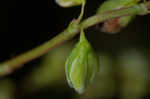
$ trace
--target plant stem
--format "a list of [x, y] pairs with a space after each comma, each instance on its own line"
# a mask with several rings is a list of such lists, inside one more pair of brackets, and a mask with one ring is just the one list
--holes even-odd
[[[0, 76], [6, 75], [21, 67], [26, 63], [34, 59], [39, 57], [44, 54], [48, 52], [58, 45], [59, 45], [66, 41], [70, 39], [79, 32], [81, 26], [84, 30], [85, 29], [89, 27], [104, 21], [112, 18], [124, 16], [128, 15], [135, 14], [143, 13], [143, 8], [141, 8], [140, 4], [126, 8], [124, 8], [107, 12], [99, 15], [97, 14], [88, 18], [84, 20], [78, 25], [76, 24], [69, 27], [62, 32], [58, 35], [52, 39], [41, 45], [23, 54], [13, 58], [0, 64]], [[150, 1], [143, 3], [146, 8], [150, 9]]]
[[79, 22], [82, 20], [84, 13], [85, 6], [86, 2], [86, 0], [82, 0], [83, 4], [82, 2], [81, 8], [81, 12], [77, 20]]

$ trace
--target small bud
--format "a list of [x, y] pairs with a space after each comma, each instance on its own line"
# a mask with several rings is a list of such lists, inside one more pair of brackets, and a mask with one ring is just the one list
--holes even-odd
[[[102, 29], [103, 32], [110, 33], [115, 33], [119, 32], [122, 28], [126, 27], [129, 23], [135, 16], [136, 15], [132, 15], [130, 16], [125, 16], [118, 18], [111, 19], [104, 22]], [[112, 0], [107, 0], [101, 5], [100, 6], [97, 11], [98, 15], [99, 14], [109, 11], [122, 8], [124, 7], [128, 7], [136, 4], [141, 0], [114, 0], [116, 1]]]
[[83, 93], [88, 86], [93, 80], [95, 76], [99, 69], [99, 63], [97, 58], [91, 46], [85, 37], [83, 32], [81, 32], [80, 36], [80, 40], [76, 45], [67, 59], [65, 66], [65, 68], [68, 84], [69, 82], [70, 87], [74, 88], [77, 92], [81, 94], [82, 93]]
[[61, 6], [62, 7], [69, 7], [81, 5], [83, 0], [55, 0], [57, 4]]

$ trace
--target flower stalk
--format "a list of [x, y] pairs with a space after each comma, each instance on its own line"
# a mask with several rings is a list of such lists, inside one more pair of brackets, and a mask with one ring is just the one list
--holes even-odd
[[[41, 56], [41, 55], [45, 54], [51, 50], [55, 47], [74, 37], [75, 35], [79, 33], [81, 26], [84, 30], [85, 29], [89, 27], [105, 21], [106, 20], [111, 19], [117, 17], [132, 15], [133, 13], [137, 15], [143, 13], [148, 14], [150, 9], [150, 1], [148, 1], [146, 2], [141, 4], [138, 4], [130, 7], [114, 10], [100, 14], [97, 14], [86, 19], [82, 21], [78, 24], [76, 24], [76, 20], [73, 20], [70, 25], [69, 25], [67, 29], [66, 29], [50, 40], [39, 46], [27, 52], [17, 56], [9, 60], [2, 62], [1, 61], [0, 68], [0, 76], [3, 76], [11, 73], [17, 69], [23, 67], [25, 63], [26, 63]], [[147, 11], [143, 9], [143, 7], [147, 9], [148, 12], [144, 12]]]

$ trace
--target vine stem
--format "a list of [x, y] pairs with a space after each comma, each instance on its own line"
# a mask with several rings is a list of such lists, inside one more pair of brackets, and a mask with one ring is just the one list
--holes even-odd
[[51, 50], [55, 47], [74, 37], [75, 35], [79, 33], [81, 26], [84, 30], [85, 29], [89, 27], [102, 22], [109, 19], [117, 17], [125, 16], [135, 14], [139, 14], [143, 13], [148, 14], [145, 10], [145, 8], [149, 10], [150, 10], [150, 1], [147, 1], [147, 2], [139, 4], [126, 8], [122, 8], [117, 10], [113, 10], [102, 14], [97, 14], [88, 18], [84, 20], [79, 24], [73, 24], [78, 22], [75, 21], [77, 20], [73, 20], [69, 26], [69, 27], [59, 34], [50, 40], [39, 46], [25, 53], [15, 57], [9, 60], [5, 61], [0, 64], [0, 76], [3, 76], [13, 72], [14, 71], [19, 68], [23, 67], [25, 63], [26, 63], [34, 59], [39, 57], [44, 54], [45, 54]]

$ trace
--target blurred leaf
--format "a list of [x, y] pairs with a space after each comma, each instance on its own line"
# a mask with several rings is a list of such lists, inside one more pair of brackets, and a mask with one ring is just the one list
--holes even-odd
[[14, 99], [14, 95], [15, 89], [13, 82], [9, 79], [3, 79], [5, 80], [1, 80], [0, 83], [0, 99]]
[[[43, 57], [42, 61], [37, 67], [36, 69], [29, 74], [27, 76], [25, 79], [24, 84], [29, 87], [24, 88], [29, 91], [30, 89], [30, 91], [37, 90], [41, 88], [45, 88], [47, 87], [61, 85], [65, 83], [66, 82], [65, 77], [65, 73], [64, 69], [66, 58], [69, 53], [70, 52], [72, 47], [72, 43], [67, 43], [67, 44], [60, 46], [56, 48]], [[33, 87], [30, 87], [31, 86]]]
[[121, 80], [122, 85], [121, 94], [123, 99], [142, 99], [142, 96], [144, 96], [146, 92], [146, 88], [148, 83], [147, 84], [148, 80], [148, 60], [146, 58], [143, 53], [138, 50], [134, 49], [131, 49], [127, 50], [121, 53], [119, 59], [121, 69], [120, 74], [121, 74], [121, 78], [122, 82]]

